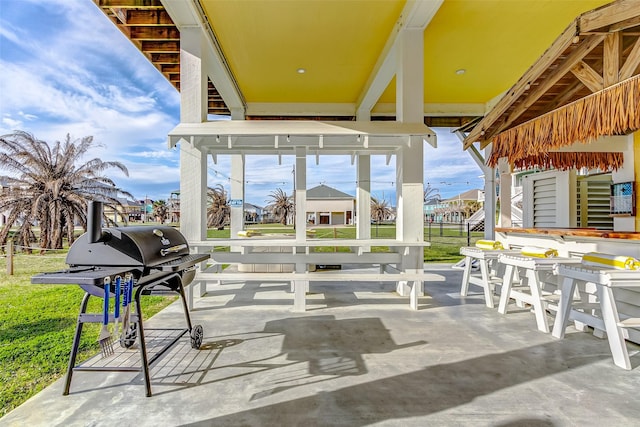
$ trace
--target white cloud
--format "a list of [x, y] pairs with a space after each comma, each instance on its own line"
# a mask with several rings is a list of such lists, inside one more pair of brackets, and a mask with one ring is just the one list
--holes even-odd
[[6, 116], [2, 118], [2, 123], [7, 126], [7, 130], [6, 132], [2, 132], [3, 134], [10, 133], [12, 129], [13, 130], [19, 129], [22, 125], [22, 121], [13, 119], [10, 117]]
[[140, 157], [150, 159], [173, 159], [177, 158], [177, 153], [167, 150], [162, 151], [152, 151], [134, 152], [130, 152], [126, 154], [129, 156], [136, 157]]

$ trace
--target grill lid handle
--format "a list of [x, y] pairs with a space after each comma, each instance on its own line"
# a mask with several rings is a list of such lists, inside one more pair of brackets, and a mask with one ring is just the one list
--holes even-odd
[[160, 255], [165, 256], [170, 253], [175, 253], [188, 248], [188, 244], [180, 244], [168, 248], [164, 248], [160, 250]]

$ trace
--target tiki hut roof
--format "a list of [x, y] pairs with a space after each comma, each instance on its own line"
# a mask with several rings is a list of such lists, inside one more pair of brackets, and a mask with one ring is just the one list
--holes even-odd
[[491, 111], [469, 131], [465, 138], [465, 148], [478, 141], [482, 149], [493, 142], [493, 153], [487, 162], [493, 167], [501, 157], [506, 157], [511, 165], [519, 167], [555, 167], [559, 169], [586, 167], [599, 167], [603, 169], [614, 169], [622, 165], [622, 152], [583, 152], [578, 148], [573, 152], [558, 152], [559, 148], [578, 143], [589, 143], [601, 136], [629, 134], [640, 129], [640, 2], [633, 0], [620, 0], [578, 16], [539, 59], [497, 103]]

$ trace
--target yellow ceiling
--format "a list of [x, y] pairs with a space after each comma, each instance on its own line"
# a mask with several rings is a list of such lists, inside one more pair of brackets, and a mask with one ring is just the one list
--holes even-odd
[[[252, 103], [355, 103], [363, 90], [375, 64], [405, 5], [405, 0], [202, 0], [203, 6], [246, 101]], [[445, 0], [424, 33], [425, 62], [425, 103], [485, 103], [512, 86], [577, 15], [610, 2], [606, 0]], [[380, 102], [395, 103], [395, 89], [393, 81], [382, 96]], [[467, 70], [461, 76], [454, 72], [459, 69]], [[298, 68], [307, 69], [303, 75], [296, 72]]]
[[[354, 102], [368, 77], [404, 5], [404, 0], [207, 0], [202, 2], [218, 39], [245, 98], [249, 102]], [[307, 70], [303, 75], [296, 72], [299, 68]]]

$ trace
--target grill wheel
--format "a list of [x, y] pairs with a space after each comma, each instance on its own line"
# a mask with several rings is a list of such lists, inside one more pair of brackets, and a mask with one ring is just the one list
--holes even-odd
[[191, 347], [194, 349], [200, 349], [203, 339], [203, 329], [201, 325], [196, 325], [192, 328], [191, 335]]

